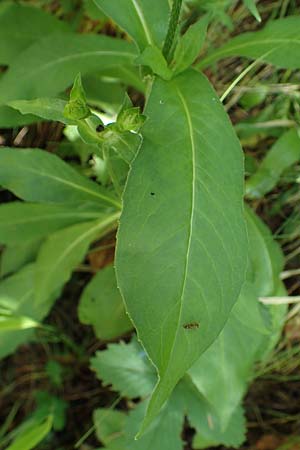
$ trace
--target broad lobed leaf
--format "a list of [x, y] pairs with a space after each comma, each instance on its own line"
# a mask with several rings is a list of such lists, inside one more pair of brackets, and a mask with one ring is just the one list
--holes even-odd
[[155, 385], [155, 373], [149, 362], [146, 354], [138, 342], [132, 340], [128, 345], [121, 341], [119, 344], [109, 344], [106, 351], [99, 351], [91, 360], [91, 367], [96, 373], [97, 377], [104, 381], [104, 385], [111, 385], [113, 389], [121, 393], [123, 397], [135, 398], [148, 396]]
[[243, 163], [241, 149], [230, 123], [215, 93], [204, 76], [194, 71], [189, 71], [168, 82], [155, 80], [145, 113], [149, 117], [143, 129], [144, 141], [131, 169], [124, 196], [124, 206], [119, 227], [116, 261], [118, 283], [129, 313], [137, 329], [139, 337], [158, 371], [160, 379], [149, 407], [146, 423], [150, 423], [170, 394], [176, 383], [214, 340], [222, 329], [239, 294], [244, 280], [247, 261], [247, 246], [243, 210]]

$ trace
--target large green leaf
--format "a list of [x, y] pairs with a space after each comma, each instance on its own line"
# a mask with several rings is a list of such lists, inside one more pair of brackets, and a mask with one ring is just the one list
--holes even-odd
[[281, 174], [287, 169], [300, 160], [300, 131], [296, 129], [291, 129], [285, 133], [280, 137], [269, 151], [267, 155], [260, 165], [256, 173], [249, 178], [246, 182], [246, 195], [250, 198], [260, 198], [273, 189], [280, 180]]
[[221, 104], [206, 78], [195, 71], [189, 71], [168, 82], [157, 79], [154, 83], [145, 113], [148, 119], [143, 130], [143, 144], [132, 165], [124, 196], [124, 206], [119, 227], [116, 261], [118, 283], [130, 314], [145, 348], [156, 367], [160, 378], [151, 402], [145, 424], [150, 423], [170, 394], [176, 383], [215, 339], [223, 327], [233, 306], [237, 299], [244, 281], [247, 261], [247, 244], [243, 212], [243, 162], [241, 148]]
[[[37, 42], [20, 54], [0, 80], [0, 106], [15, 100], [30, 100], [36, 98], [55, 96], [71, 85], [76, 75], [80, 72], [84, 75], [90, 73], [107, 69], [114, 69], [124, 65], [131, 65], [136, 55], [134, 45], [122, 40], [101, 35], [82, 35], [74, 33], [55, 33]], [[32, 117], [23, 116], [4, 105], [0, 111], [0, 125], [7, 127], [32, 120]]]
[[97, 6], [103, 10], [105, 14], [109, 16], [134, 39], [138, 46], [142, 50], [149, 45], [155, 45], [160, 47], [166, 34], [168, 23], [168, 18], [170, 7], [169, 0], [153, 0], [150, 2], [146, 0], [94, 0]]
[[[15, 316], [24, 316], [32, 319], [36, 321], [41, 321], [49, 311], [51, 305], [50, 302], [46, 305], [40, 305], [38, 306], [34, 304], [34, 294], [35, 276], [36, 272], [34, 263], [25, 267], [16, 274], [0, 282], [0, 307], [8, 310]], [[21, 330], [17, 331], [0, 331], [0, 359], [10, 354], [21, 344], [31, 339], [33, 336], [32, 330]]]
[[276, 293], [283, 262], [283, 256], [277, 244], [273, 239], [270, 231], [248, 206], [246, 212], [247, 225], [249, 238], [249, 260], [248, 277], [252, 282], [246, 282], [238, 301], [235, 305], [224, 328], [218, 338], [190, 369], [189, 374], [197, 388], [209, 402], [214, 409], [222, 428], [227, 426], [234, 412], [240, 403], [249, 383], [254, 375], [254, 365], [260, 358], [270, 352], [276, 343], [282, 326], [282, 318], [284, 314], [284, 310], [279, 311], [279, 317], [272, 306], [267, 308], [258, 303], [258, 296], [271, 295]]
[[81, 296], [78, 309], [79, 320], [86, 325], [92, 325], [95, 333], [99, 339], [108, 340], [118, 337], [132, 329], [132, 325], [126, 313], [123, 301], [117, 286], [115, 272], [113, 266], [108, 266], [97, 273], [91, 281], [85, 288]]
[[46, 302], [50, 294], [58, 292], [70, 277], [72, 272], [84, 257], [91, 243], [97, 238], [101, 238], [108, 232], [115, 228], [119, 213], [115, 213], [111, 215], [104, 215], [96, 221], [88, 222], [77, 224], [59, 231], [50, 236], [41, 247], [36, 264], [37, 269], [36, 288], [35, 292], [37, 304]]
[[0, 205], [0, 242], [3, 244], [19, 244], [44, 237], [57, 230], [68, 226], [77, 223], [99, 218], [99, 211], [95, 210], [75, 207], [56, 205], [33, 204], [29, 203], [12, 202]]
[[39, 8], [17, 3], [14, 1], [3, 1], [0, 7], [0, 64], [10, 65], [19, 54], [37, 40], [55, 32], [64, 31], [71, 31], [67, 23], [59, 20], [52, 15], [48, 14]]
[[230, 40], [221, 47], [213, 51], [199, 63], [198, 68], [204, 68], [223, 58], [234, 56], [242, 56], [253, 59], [260, 58], [266, 62], [282, 68], [296, 69], [300, 67], [300, 16], [291, 16], [289, 17], [269, 22], [262, 31], [258, 31], [244, 33]]
[[107, 204], [119, 206], [119, 202], [108, 192], [95, 183], [86, 178], [81, 175], [69, 165], [53, 154], [37, 149], [26, 149], [0, 148], [0, 185], [9, 190], [19, 197], [27, 201], [47, 203], [70, 203], [75, 204], [81, 202], [94, 202], [103, 205]]

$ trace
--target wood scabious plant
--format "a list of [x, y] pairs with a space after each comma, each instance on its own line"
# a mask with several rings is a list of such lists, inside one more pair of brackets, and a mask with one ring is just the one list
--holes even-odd
[[[244, 164], [242, 148], [235, 131], [213, 87], [201, 70], [222, 58], [234, 55], [265, 61], [279, 67], [299, 68], [300, 20], [297, 16], [271, 22], [261, 31], [237, 36], [218, 49], [209, 50], [203, 58], [198, 59], [212, 17], [207, 13], [183, 33], [180, 27], [182, 0], [121, 0], [94, 0], [95, 5], [130, 36], [130, 40], [97, 35], [80, 35], [45, 13], [30, 7], [7, 2], [0, 11], [0, 24], [13, 14], [19, 14], [27, 41], [15, 39], [5, 50], [0, 45], [0, 62], [10, 66], [0, 80], [0, 126], [5, 127], [34, 123], [40, 119], [60, 121], [81, 140], [80, 157], [94, 160], [94, 180], [90, 179], [53, 154], [37, 149], [0, 148], [0, 184], [22, 200], [0, 206], [0, 241], [5, 247], [3, 262], [11, 250], [17, 248], [22, 258], [7, 265], [2, 275], [6, 277], [0, 284], [1, 299], [0, 356], [7, 356], [20, 344], [32, 338], [34, 328], [39, 327], [74, 270], [83, 259], [92, 243], [117, 230], [115, 269], [111, 266], [96, 275], [81, 295], [78, 313], [81, 322], [92, 325], [99, 339], [113, 339], [134, 328], [138, 337], [127, 343], [112, 344], [92, 358], [91, 365], [100, 379], [126, 398], [142, 398], [139, 406], [128, 415], [119, 411], [96, 410], [94, 419], [97, 435], [107, 449], [179, 450], [184, 447], [180, 435], [185, 415], [196, 432], [194, 449], [220, 444], [238, 447], [244, 438], [244, 422], [241, 400], [252, 377], [255, 361], [267, 358], [276, 343], [282, 326], [285, 308], [261, 305], [257, 298], [280, 295], [285, 291], [279, 279], [284, 257], [270, 232], [251, 209], [244, 206]], [[280, 164], [276, 176], [266, 181], [264, 169], [278, 164], [278, 150], [274, 147], [260, 169], [247, 181], [246, 195], [255, 199], [272, 189], [280, 177]], [[299, 134], [294, 128], [279, 139], [276, 145], [288, 139], [293, 151], [287, 167], [298, 158]], [[122, 87], [130, 85], [143, 92], [146, 99], [143, 111], [135, 107]], [[112, 105], [120, 91], [123, 99], [109, 124], [105, 124], [99, 110]], [[106, 101], [92, 87], [108, 89], [107, 78], [117, 80], [114, 92], [106, 91]], [[28, 18], [40, 26], [32, 28], [32, 39], [27, 28]], [[42, 437], [51, 429], [52, 420], [45, 420]], [[255, 2], [244, 2], [258, 19]], [[68, 99], [63, 93], [75, 80]]]

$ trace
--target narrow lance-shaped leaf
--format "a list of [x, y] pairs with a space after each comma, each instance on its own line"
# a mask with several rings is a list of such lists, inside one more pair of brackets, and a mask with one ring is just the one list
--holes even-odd
[[[4, 127], [31, 122], [34, 116], [23, 116], [5, 105], [14, 100], [30, 100], [36, 98], [55, 96], [71, 85], [79, 71], [83, 75], [93, 72], [118, 68], [124, 65], [130, 67], [136, 56], [135, 45], [120, 39], [112, 38], [102, 35], [82, 35], [74, 33], [55, 33], [40, 40], [21, 53], [11, 65], [8, 71], [1, 77], [0, 84], [0, 106], [0, 124]], [[24, 67], [28, 68], [24, 74]]]
[[99, 211], [90, 209], [86, 209], [72, 206], [35, 204], [16, 202], [10, 202], [0, 206], [0, 243], [5, 244], [19, 244], [44, 237], [61, 228], [77, 223], [99, 218]]
[[209, 21], [209, 16], [205, 16], [197, 22], [189, 27], [187, 31], [179, 40], [175, 50], [174, 59], [172, 63], [172, 67], [175, 73], [177, 74], [183, 71], [192, 65], [195, 60], [198, 56], [205, 39], [206, 35], [207, 28]]
[[300, 131], [296, 129], [291, 129], [280, 137], [269, 151], [257, 170], [257, 172], [246, 181], [246, 195], [250, 198], [260, 198], [275, 187], [278, 182], [279, 182], [281, 174], [287, 169], [300, 160]]
[[91, 243], [97, 238], [101, 238], [108, 232], [115, 228], [120, 213], [115, 213], [111, 215], [102, 216], [99, 220], [75, 225], [57, 232], [50, 236], [41, 247], [36, 263], [37, 269], [36, 288], [35, 292], [37, 301], [37, 304], [47, 303], [50, 294], [54, 294], [58, 292], [70, 277], [72, 272], [84, 257]]
[[[136, 54], [134, 46], [126, 41], [112, 38], [102, 35], [81, 35], [74, 33], [56, 33], [46, 37], [30, 47], [19, 56], [1, 79], [0, 84], [1, 91], [0, 96], [0, 104], [6, 103], [12, 100], [29, 99], [48, 96], [54, 96], [72, 84], [75, 77], [80, 71], [82, 75], [95, 71], [125, 64], [131, 64]], [[27, 69], [24, 74], [24, 65]]]
[[50, 431], [52, 427], [53, 421], [53, 417], [49, 416], [47, 419], [38, 424], [34, 422], [21, 432], [17, 436], [11, 445], [6, 450], [20, 450], [22, 447], [22, 450], [31, 450], [35, 448], [47, 435]]
[[260, 58], [266, 62], [282, 68], [296, 69], [300, 67], [300, 16], [291, 16], [286, 18], [273, 21], [268, 23], [263, 30], [259, 31], [244, 33], [230, 40], [223, 46], [213, 51], [199, 63], [197, 67], [202, 69], [214, 63], [223, 58], [234, 56], [242, 56], [253, 59]]
[[255, 17], [258, 22], [261, 22], [261, 17], [258, 11], [256, 4], [256, 0], [243, 0], [243, 1], [245, 5], [249, 10], [254, 17]]
[[240, 146], [229, 121], [214, 91], [205, 77], [195, 71], [188, 71], [169, 82], [155, 79], [145, 113], [149, 117], [143, 130], [144, 141], [130, 172], [124, 197], [124, 206], [119, 228], [116, 261], [118, 283], [129, 313], [137, 329], [139, 337], [158, 371], [159, 381], [150, 403], [144, 427], [150, 423], [170, 394], [176, 383], [215, 339], [224, 325], [233, 306], [237, 299], [244, 281], [247, 261], [247, 243], [243, 213], [243, 160]]
[[70, 31], [69, 25], [65, 22], [59, 20], [53, 15], [47, 13], [41, 9], [33, 6], [17, 3], [12, 0], [7, 2], [1, 2], [0, 11], [0, 64], [5, 64], [10, 65], [19, 54], [37, 40], [55, 32]]
[[134, 39], [141, 50], [150, 45], [155, 45], [160, 47], [165, 37], [168, 23], [168, 19], [170, 7], [169, 0], [152, 0], [150, 3], [149, 0], [94, 0], [97, 6], [104, 11], [105, 14], [109, 16]]
[[119, 207], [119, 203], [110, 192], [81, 175], [69, 165], [55, 155], [39, 149], [26, 149], [0, 148], [0, 185], [11, 191], [16, 195], [26, 201], [46, 203], [70, 203], [75, 204], [84, 201], [100, 204], [100, 206], [109, 205]]

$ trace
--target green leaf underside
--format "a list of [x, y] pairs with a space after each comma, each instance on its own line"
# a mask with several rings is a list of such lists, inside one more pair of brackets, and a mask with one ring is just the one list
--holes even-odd
[[110, 17], [133, 38], [141, 50], [142, 50], [149, 45], [161, 46], [162, 42], [165, 37], [169, 13], [169, 0], [152, 0], [150, 3], [149, 0], [94, 0], [98, 7], [104, 11], [104, 13]]
[[60, 229], [71, 225], [77, 223], [99, 218], [99, 211], [67, 206], [36, 204], [16, 202], [11, 202], [0, 206], [0, 242], [3, 244], [21, 244], [35, 239], [39, 239], [50, 234]]
[[227, 320], [229, 313], [239, 294], [244, 279], [247, 260], [246, 232], [243, 217], [243, 163], [241, 149], [227, 117], [212, 88], [204, 76], [194, 71], [188, 71], [170, 82], [155, 80], [145, 113], [149, 117], [143, 129], [144, 142], [132, 166], [124, 197], [124, 206], [119, 229], [116, 262], [118, 283], [130, 314], [143, 344], [158, 371], [160, 379], [151, 401], [144, 427], [154, 418], [178, 381], [189, 368], [215, 339]]
[[256, 173], [246, 181], [246, 195], [250, 198], [260, 198], [273, 189], [279, 181], [282, 173], [287, 169], [300, 160], [300, 132], [296, 129], [291, 129], [280, 137], [269, 151], [259, 167]]
[[18, 55], [37, 40], [55, 32], [64, 31], [71, 30], [67, 23], [59, 20], [54, 16], [49, 14], [38, 8], [13, 2], [3, 2], [0, 8], [0, 64], [11, 64]]
[[18, 150], [4, 147], [0, 149], [0, 185], [11, 191], [16, 195], [24, 200], [32, 202], [53, 203], [70, 203], [75, 204], [83, 201], [97, 203], [101, 205], [109, 205], [119, 206], [119, 202], [108, 192], [95, 183], [86, 178], [81, 175], [69, 165], [55, 155], [39, 149], [24, 149]]
[[[152, 437], [161, 435], [161, 423], [167, 420], [174, 421], [174, 414], [186, 415], [191, 426], [196, 429], [195, 448], [205, 448], [212, 445], [216, 446], [221, 444], [238, 448], [245, 438], [245, 422], [240, 403], [249, 383], [253, 377], [255, 361], [268, 356], [276, 343], [283, 322], [284, 310], [278, 312], [278, 307], [264, 307], [257, 300], [264, 287], [259, 282], [255, 285], [248, 282], [244, 286], [241, 294], [230, 314], [229, 319], [216, 341], [207, 349], [176, 387], [169, 401], [147, 432], [135, 443], [133, 439], [146, 407], [145, 403], [128, 416], [122, 415], [122, 426], [111, 436], [111, 449], [146, 449]], [[148, 396], [154, 384], [154, 371], [146, 359], [142, 348], [133, 340], [130, 344], [112, 344], [107, 350], [99, 352], [93, 360], [93, 365], [99, 378], [126, 397], [132, 398]], [[265, 254], [257, 261], [253, 233], [250, 233], [249, 257], [257, 277], [269, 258], [273, 259], [278, 251], [277, 244], [273, 241], [270, 231], [247, 207], [247, 226], [252, 227], [252, 220], [257, 221], [255, 237], [261, 236], [259, 246], [266, 246]], [[275, 264], [270, 271], [263, 272], [266, 283], [274, 278], [278, 281], [281, 268], [279, 264]], [[155, 448], [165, 450], [169, 448], [167, 443], [160, 447], [159, 442]], [[104, 418], [102, 429], [102, 436], [109, 421]], [[277, 287], [273, 295], [281, 295]], [[125, 361], [119, 371], [119, 361]], [[218, 387], [216, 391], [216, 376]], [[266, 314], [269, 316], [265, 323]], [[114, 436], [120, 440], [113, 440]]]
[[79, 318], [82, 323], [93, 326], [96, 336], [100, 339], [106, 340], [113, 339], [129, 331], [133, 327], [126, 313], [123, 301], [117, 286], [115, 272], [113, 266], [108, 266], [98, 272], [84, 290], [81, 296], [78, 311]]
[[253, 59], [261, 58], [264, 61], [279, 67], [286, 68], [295, 69], [300, 67], [300, 16], [291, 16], [286, 18], [274, 21], [267, 24], [263, 30], [259, 31], [244, 33], [230, 40], [223, 46], [213, 51], [199, 63], [198, 68], [202, 69], [215, 62], [223, 58], [234, 56], [242, 56]]
[[49, 296], [52, 292], [54, 296], [70, 278], [72, 272], [84, 257], [91, 243], [97, 238], [103, 237], [107, 232], [116, 227], [116, 222], [120, 213], [115, 213], [111, 215], [105, 215], [96, 221], [78, 224], [72, 226], [59, 231], [50, 236], [41, 247], [37, 261], [37, 275], [35, 292], [37, 304], [47, 302]]

